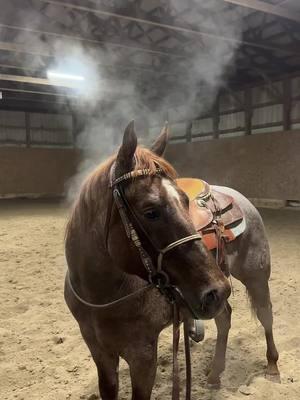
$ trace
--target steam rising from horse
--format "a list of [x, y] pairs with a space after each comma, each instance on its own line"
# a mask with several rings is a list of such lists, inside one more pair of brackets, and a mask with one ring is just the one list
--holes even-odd
[[[167, 298], [152, 286], [144, 288], [149, 277], [137, 249], [127, 237], [117, 206], [112, 197], [111, 176], [117, 179], [132, 171], [147, 170], [148, 174], [123, 182], [124, 195], [135, 215], [134, 226], [140, 237], [142, 246], [156, 265], [157, 256], [154, 249], [162, 249], [184, 237], [193, 236], [196, 232], [189, 215], [189, 200], [185, 193], [175, 183], [176, 172], [162, 157], [167, 141], [167, 129], [164, 129], [154, 144], [151, 151], [137, 146], [137, 140], [132, 122], [126, 128], [119, 152], [97, 168], [87, 179], [74, 206], [66, 232], [66, 254], [69, 271], [65, 284], [65, 301], [78, 323], [83, 337], [94, 359], [98, 372], [100, 393], [103, 400], [114, 400], [118, 398], [118, 365], [120, 356], [129, 364], [132, 386], [132, 400], [150, 400], [157, 367], [157, 345], [159, 333], [172, 321], [172, 308]], [[192, 308], [200, 319], [215, 318], [218, 331], [216, 350], [208, 380], [209, 384], [218, 385], [225, 366], [225, 356], [231, 313], [231, 308], [227, 300], [230, 294], [230, 286], [211, 254], [200, 240], [190, 240], [174, 248], [163, 256], [162, 268], [173, 287], [177, 288], [186, 302], [181, 304], [181, 310], [186, 319], [191, 317]], [[272, 334], [272, 310], [269, 293], [268, 280], [270, 273], [270, 260], [268, 244], [261, 219], [255, 208], [240, 194], [228, 188], [217, 188], [234, 196], [246, 218], [247, 228], [244, 234], [229, 245], [227, 250], [231, 274], [246, 285], [254, 310], [265, 329], [267, 344], [268, 374], [273, 375], [279, 374], [276, 364], [278, 357]], [[106, 307], [91, 307], [81, 302], [74, 292], [88, 303], [103, 305], [113, 303]], [[113, 302], [128, 295], [125, 301]]]

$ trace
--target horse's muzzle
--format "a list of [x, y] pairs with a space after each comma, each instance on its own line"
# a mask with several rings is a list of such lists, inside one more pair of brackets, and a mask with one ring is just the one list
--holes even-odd
[[220, 311], [224, 308], [226, 300], [230, 296], [231, 292], [230, 286], [226, 283], [225, 285], [219, 286], [212, 286], [204, 291], [202, 295], [200, 300], [200, 304], [196, 307], [196, 311], [199, 316], [199, 318], [204, 319], [209, 319], [213, 318], [218, 315]]

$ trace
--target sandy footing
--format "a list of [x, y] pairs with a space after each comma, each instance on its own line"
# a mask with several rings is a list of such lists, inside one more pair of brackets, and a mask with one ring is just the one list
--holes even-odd
[[[52, 203], [12, 202], [0, 202], [0, 400], [73, 400], [98, 398], [96, 368], [80, 335], [77, 324], [70, 314], [63, 300], [63, 281], [66, 267], [64, 258], [63, 237], [67, 213], [64, 208]], [[206, 322], [206, 337], [203, 342], [192, 347], [193, 371], [193, 400], [224, 399], [235, 399], [298, 400], [300, 396], [300, 286], [300, 212], [267, 210], [262, 212], [270, 241], [273, 264], [272, 278], [270, 282], [274, 313], [274, 329], [275, 339], [280, 355], [279, 365], [282, 384], [267, 381], [264, 376], [266, 346], [262, 327], [251, 315], [245, 291], [240, 283], [233, 279], [234, 293], [230, 300], [233, 310], [232, 324], [227, 353], [227, 366], [222, 378], [222, 387], [219, 391], [206, 389], [205, 370], [210, 362], [214, 349], [216, 333], [213, 321]], [[152, 399], [169, 399], [171, 391], [171, 329], [167, 329], [160, 337], [158, 371]], [[123, 361], [120, 366], [120, 400], [130, 399], [130, 384], [127, 365]], [[182, 350], [180, 357], [183, 381], [184, 377]]]

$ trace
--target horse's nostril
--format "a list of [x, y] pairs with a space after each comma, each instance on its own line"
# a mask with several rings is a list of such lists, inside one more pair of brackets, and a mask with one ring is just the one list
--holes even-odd
[[215, 303], [217, 303], [219, 300], [219, 295], [217, 289], [213, 289], [208, 291], [203, 295], [202, 302], [204, 307], [208, 307]]

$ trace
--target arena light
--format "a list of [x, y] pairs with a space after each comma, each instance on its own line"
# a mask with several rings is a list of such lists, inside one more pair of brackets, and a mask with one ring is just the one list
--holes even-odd
[[75, 81], [79, 82], [80, 81], [84, 81], [85, 79], [85, 77], [78, 75], [76, 75], [64, 73], [57, 71], [50, 70], [48, 71], [47, 72], [47, 76], [49, 80], [62, 80]]

